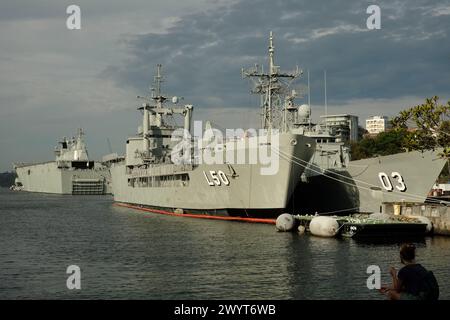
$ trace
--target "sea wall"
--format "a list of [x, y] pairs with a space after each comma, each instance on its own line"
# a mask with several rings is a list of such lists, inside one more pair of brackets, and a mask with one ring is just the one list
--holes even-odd
[[432, 204], [416, 203], [383, 203], [383, 208], [385, 213], [394, 215], [415, 216], [422, 216], [426, 217], [432, 221], [434, 229], [434, 234], [450, 236], [450, 206]]

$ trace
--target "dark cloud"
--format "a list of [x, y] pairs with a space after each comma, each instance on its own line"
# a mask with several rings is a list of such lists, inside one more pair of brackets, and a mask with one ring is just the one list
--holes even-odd
[[326, 69], [328, 75], [329, 101], [340, 105], [351, 99], [382, 98], [394, 98], [411, 95], [424, 97], [439, 94], [448, 94], [450, 86], [449, 66], [450, 60], [450, 15], [444, 13], [446, 3], [438, 4], [434, 1], [410, 1], [406, 2], [376, 1], [381, 8], [382, 20], [381, 30], [368, 31], [366, 27], [367, 8], [373, 1], [283, 1], [271, 2], [259, 0], [237, 2], [233, 5], [184, 17], [164, 34], [149, 33], [125, 39], [132, 57], [123, 64], [106, 69], [103, 76], [112, 77], [121, 83], [143, 90], [152, 78], [155, 63], [163, 63], [167, 77], [167, 91], [181, 95], [200, 107], [245, 106], [248, 102], [249, 83], [240, 79], [240, 67], [266, 62], [267, 40], [269, 30], [274, 30], [277, 64], [289, 69], [298, 63], [304, 70], [311, 69], [313, 101], [322, 102], [323, 79], [322, 70]]
[[[251, 67], [254, 63], [265, 64], [269, 30], [275, 33], [276, 63], [288, 70], [297, 64], [305, 70], [311, 70], [313, 115], [317, 119], [323, 110], [323, 69], [328, 71], [329, 113], [347, 112], [359, 115], [362, 119], [371, 114], [395, 115], [398, 110], [421, 102], [425, 97], [437, 94], [450, 99], [450, 43], [448, 35], [450, 28], [450, 3], [442, 1], [324, 1], [200, 0], [129, 1], [55, 0], [25, 1], [0, 1], [0, 40], [3, 46], [0, 52], [0, 138], [0, 171], [10, 169], [13, 161], [31, 162], [52, 159], [52, 145], [60, 136], [73, 134], [80, 125], [86, 130], [90, 155], [97, 159], [107, 152], [106, 136], [111, 140], [114, 151], [123, 152], [125, 138], [135, 131], [140, 122], [135, 95], [147, 92], [157, 63], [162, 63], [166, 75], [165, 92], [182, 96], [196, 107], [195, 119], [209, 119], [225, 127], [251, 127], [257, 124], [258, 97], [250, 94], [250, 83], [240, 78], [241, 67]], [[81, 7], [82, 31], [70, 31], [65, 28], [66, 7], [74, 2]], [[368, 31], [366, 27], [366, 7], [375, 2], [381, 6], [382, 30]]]

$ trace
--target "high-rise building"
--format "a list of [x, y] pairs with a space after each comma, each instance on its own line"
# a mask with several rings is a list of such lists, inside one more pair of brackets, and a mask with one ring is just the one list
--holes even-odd
[[366, 120], [366, 129], [369, 133], [370, 134], [377, 134], [381, 132], [384, 132], [391, 127], [387, 116], [373, 116], [367, 119]]
[[324, 115], [320, 117], [324, 120], [320, 125], [330, 128], [340, 141], [346, 142], [351, 141], [358, 141], [358, 117], [353, 115], [345, 114], [339, 114], [337, 115]]

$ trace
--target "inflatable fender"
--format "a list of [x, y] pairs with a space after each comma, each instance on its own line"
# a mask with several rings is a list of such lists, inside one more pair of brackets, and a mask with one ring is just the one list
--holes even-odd
[[312, 219], [309, 226], [310, 232], [314, 235], [324, 237], [333, 237], [337, 234], [339, 229], [339, 225], [336, 219], [332, 217], [322, 216], [317, 216]]

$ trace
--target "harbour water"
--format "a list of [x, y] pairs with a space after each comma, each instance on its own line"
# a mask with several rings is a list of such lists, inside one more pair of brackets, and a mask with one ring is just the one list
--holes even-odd
[[[369, 290], [366, 285], [368, 265], [377, 265], [381, 268], [383, 284], [391, 281], [388, 275], [389, 265], [400, 267], [397, 242], [371, 243], [349, 239], [319, 238], [308, 235], [276, 232], [275, 226], [269, 225], [164, 216], [115, 206], [110, 196], [71, 196], [15, 192], [0, 188], [0, 299], [372, 299], [385, 299], [377, 290]], [[418, 261], [435, 273], [440, 285], [440, 299], [450, 299], [450, 237], [429, 237], [418, 241]], [[70, 265], [78, 265], [81, 269], [81, 290], [68, 290], [66, 268]]]

